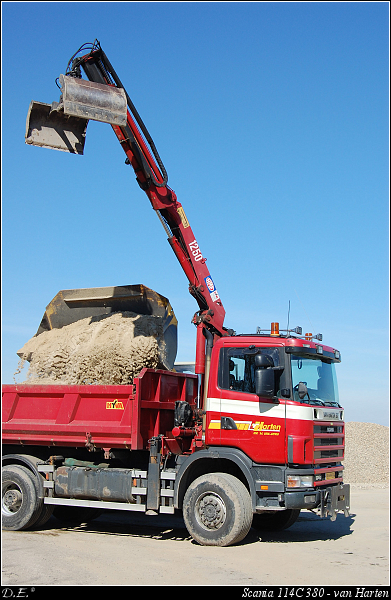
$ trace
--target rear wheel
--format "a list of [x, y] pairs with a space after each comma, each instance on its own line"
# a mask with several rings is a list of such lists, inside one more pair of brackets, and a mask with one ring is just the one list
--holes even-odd
[[38, 497], [38, 487], [34, 481], [34, 476], [26, 467], [19, 465], [8, 465], [2, 468], [2, 528], [6, 530], [21, 530], [26, 529], [34, 525], [37, 520], [41, 515], [43, 504], [43, 499]]
[[47, 504], [43, 504], [41, 511], [35, 523], [34, 524], [34, 528], [38, 528], [43, 526], [49, 520], [53, 513], [54, 507], [53, 505]]
[[242, 482], [232, 475], [224, 473], [213, 473], [204, 475], [196, 479], [189, 487], [185, 495], [183, 505], [183, 515], [186, 526], [193, 539], [202, 545], [221, 546], [227, 546], [239, 542], [246, 536], [250, 529], [252, 520], [252, 502], [248, 491]]
[[252, 526], [256, 529], [267, 531], [276, 531], [289, 528], [297, 519], [300, 513], [300, 509], [289, 509], [281, 511], [277, 511], [273, 514], [269, 513], [261, 514], [254, 514]]

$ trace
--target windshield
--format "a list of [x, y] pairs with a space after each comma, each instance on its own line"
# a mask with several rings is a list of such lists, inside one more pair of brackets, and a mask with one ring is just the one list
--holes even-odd
[[[339, 406], [339, 400], [337, 382], [335, 372], [334, 364], [325, 363], [318, 359], [303, 358], [299, 356], [291, 356], [292, 379], [294, 394], [294, 400], [305, 403], [333, 406]], [[307, 386], [308, 392], [304, 399], [299, 399], [297, 388], [299, 382], [303, 382]]]

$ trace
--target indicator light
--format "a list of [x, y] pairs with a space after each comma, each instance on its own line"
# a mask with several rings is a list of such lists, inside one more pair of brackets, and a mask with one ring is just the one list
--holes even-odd
[[287, 480], [287, 488], [301, 487], [300, 486], [300, 477], [298, 476], [288, 475]]
[[279, 323], [277, 322], [272, 322], [271, 325], [271, 336], [279, 336]]

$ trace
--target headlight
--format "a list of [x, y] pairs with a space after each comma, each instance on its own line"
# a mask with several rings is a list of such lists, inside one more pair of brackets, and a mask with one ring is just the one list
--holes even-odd
[[314, 477], [312, 476], [304, 476], [292, 475], [288, 475], [287, 478], [287, 488], [304, 488], [313, 487]]
[[301, 487], [313, 487], [314, 476], [300, 476], [301, 483]]

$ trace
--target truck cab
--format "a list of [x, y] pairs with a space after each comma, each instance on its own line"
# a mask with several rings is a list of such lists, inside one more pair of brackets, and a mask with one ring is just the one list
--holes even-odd
[[[344, 433], [344, 412], [339, 403], [335, 366], [341, 359], [339, 351], [328, 346], [317, 344], [309, 334], [303, 339], [284, 335], [259, 334], [231, 336], [219, 339], [213, 346], [206, 406], [205, 442], [207, 447], [229, 447], [246, 456], [257, 471], [255, 478], [256, 504], [261, 510], [266, 507], [314, 508], [321, 506], [325, 488], [331, 484], [341, 485], [343, 481]], [[337, 502], [349, 504], [347, 485], [344, 494], [339, 494]]]

